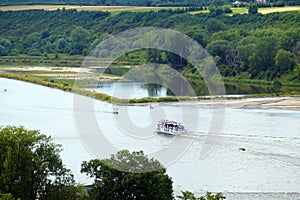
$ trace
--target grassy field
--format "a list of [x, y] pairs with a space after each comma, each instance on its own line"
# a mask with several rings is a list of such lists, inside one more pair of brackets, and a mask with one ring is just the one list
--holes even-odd
[[[277, 7], [259, 8], [258, 11], [259, 13], [264, 14], [272, 13], [277, 12], [281, 12], [296, 11], [300, 11], [300, 6], [288, 6], [284, 7]], [[248, 9], [246, 8], [231, 8], [232, 11], [234, 11], [230, 14], [228, 15], [239, 14], [244, 14], [248, 13]], [[195, 11], [189, 12], [192, 14], [204, 13], [208, 13], [210, 11], [206, 10], [203, 10], [199, 11]]]
[[[300, 10], [300, 6], [287, 6], [285, 7], [276, 7], [260, 8], [259, 7], [258, 12], [262, 14], [267, 14], [277, 12], [283, 12], [294, 11], [298, 11]], [[248, 13], [248, 9], [246, 8], [232, 8], [233, 14], [243, 14]]]
[[42, 9], [47, 10], [51, 10], [64, 9], [62, 8], [69, 9], [75, 9], [79, 11], [83, 10], [88, 11], [102, 11], [113, 12], [132, 11], [137, 12], [152, 11], [150, 10], [156, 11], [162, 9], [175, 9], [172, 7], [148, 7], [128, 6], [86, 6], [66, 5], [21, 5], [19, 6], [6, 6], [0, 7], [1, 12], [2, 11], [12, 11], [29, 10]]
[[[157, 11], [161, 9], [176, 9], [179, 7], [150, 7], [128, 6], [88, 6], [66, 5], [20, 5], [18, 6], [6, 6], [0, 7], [0, 11], [10, 11], [31, 10], [41, 9], [48, 10], [67, 9], [75, 9], [79, 11], [103, 11], [110, 12], [116, 14], [123, 11], [140, 12], [153, 11]], [[258, 12], [264, 14], [266, 14], [276, 12], [298, 11], [300, 11], [300, 6], [288, 6], [286, 7], [277, 7], [263, 8], [259, 8]], [[238, 14], [244, 14], [248, 12], [248, 8], [232, 8], [233, 13], [229, 15]], [[192, 14], [204, 13], [208, 13], [210, 11], [206, 10], [203, 10], [199, 11], [195, 11], [189, 12]]]

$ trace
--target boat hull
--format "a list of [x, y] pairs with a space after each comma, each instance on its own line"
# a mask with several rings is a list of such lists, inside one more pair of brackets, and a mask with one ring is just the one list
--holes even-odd
[[178, 135], [183, 134], [188, 132], [186, 130], [182, 131], [172, 131], [160, 130], [155, 131], [159, 134], [174, 135]]

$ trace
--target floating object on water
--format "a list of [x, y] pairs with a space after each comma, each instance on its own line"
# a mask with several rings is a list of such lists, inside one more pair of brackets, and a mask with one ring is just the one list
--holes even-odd
[[156, 132], [159, 133], [171, 135], [177, 135], [187, 133], [187, 131], [184, 126], [180, 123], [173, 120], [162, 120], [158, 122]]
[[113, 108], [113, 114], [118, 114], [118, 108]]
[[7, 89], [4, 89], [4, 92], [7, 92]]
[[246, 148], [239, 148], [240, 151], [246, 151]]

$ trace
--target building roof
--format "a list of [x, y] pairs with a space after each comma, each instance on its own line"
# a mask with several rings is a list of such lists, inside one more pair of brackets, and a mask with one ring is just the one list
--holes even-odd
[[240, 1], [236, 1], [231, 4], [237, 5], [241, 3]]

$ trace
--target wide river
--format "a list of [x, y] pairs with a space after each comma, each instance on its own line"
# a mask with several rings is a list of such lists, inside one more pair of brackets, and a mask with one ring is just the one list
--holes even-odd
[[[199, 194], [206, 191], [223, 192], [228, 199], [300, 199], [300, 112], [269, 108], [248, 107], [244, 108], [225, 108], [225, 116], [214, 117], [220, 108], [199, 103], [153, 104], [150, 110], [149, 105], [127, 106], [118, 106], [119, 115], [115, 115], [110, 112], [116, 107], [110, 104], [81, 97], [79, 99], [84, 99], [88, 102], [93, 102], [93, 113], [85, 118], [85, 110], [80, 116], [78, 108], [74, 109], [74, 100], [79, 101], [77, 97], [70, 93], [24, 82], [0, 78], [0, 125], [22, 125], [29, 129], [38, 129], [44, 134], [51, 135], [55, 142], [63, 145], [62, 158], [67, 167], [71, 169], [75, 176], [77, 182], [85, 184], [92, 182], [85, 175], [80, 173], [80, 166], [82, 161], [91, 159], [95, 154], [95, 141], [85, 140], [88, 136], [79, 131], [90, 123], [89, 118], [95, 120], [104, 141], [117, 149], [142, 150], [150, 156], [154, 156], [166, 165], [168, 174], [173, 178], [175, 194], [179, 194], [180, 190], [189, 190]], [[189, 131], [188, 137], [169, 137], [153, 133], [158, 118], [166, 118], [183, 121]], [[211, 140], [207, 139], [207, 133], [216, 120], [222, 125], [220, 132]], [[211, 150], [209, 154], [201, 155], [204, 148]], [[107, 144], [100, 143], [96, 148], [106, 148]], [[97, 128], [88, 133], [97, 137], [97, 133], [91, 132]], [[170, 150], [170, 157], [164, 154]], [[245, 147], [246, 151], [238, 150]]]

